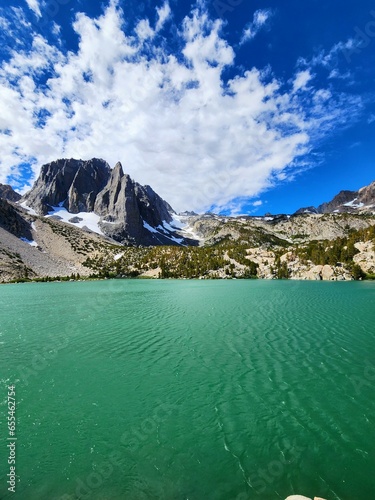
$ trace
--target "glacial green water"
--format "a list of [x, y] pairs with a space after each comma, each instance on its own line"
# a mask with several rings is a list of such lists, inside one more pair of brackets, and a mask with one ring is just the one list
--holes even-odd
[[[340, 283], [273, 281], [171, 281], [120, 280], [97, 282], [11, 285], [0, 286], [0, 499], [41, 500], [105, 499], [144, 500], [232, 500], [283, 499], [292, 494], [315, 495], [331, 500], [373, 500], [375, 496], [375, 371], [374, 356], [375, 334], [375, 283], [365, 282]], [[15, 495], [7, 491], [8, 455], [7, 400], [8, 384], [16, 385], [16, 471], [18, 479]]]

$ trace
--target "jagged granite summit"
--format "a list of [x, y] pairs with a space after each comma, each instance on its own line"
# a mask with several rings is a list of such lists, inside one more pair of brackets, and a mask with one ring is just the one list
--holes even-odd
[[[112, 169], [106, 161], [94, 158], [88, 161], [72, 159], [62, 159], [43, 165], [39, 177], [31, 190], [21, 199], [21, 203], [31, 208], [41, 215], [51, 214], [56, 207], [65, 208], [70, 214], [93, 213], [99, 216], [99, 227], [104, 234], [119, 242], [126, 244], [144, 245], [179, 244], [184, 243], [183, 239], [177, 238], [169, 225], [172, 221], [175, 213], [171, 206], [148, 186], [143, 186], [132, 180], [130, 176], [124, 173], [120, 162]], [[79, 217], [72, 217], [71, 221], [79, 221]]]
[[129, 240], [146, 244], [171, 244], [163, 234], [152, 232], [149, 228], [164, 227], [163, 224], [171, 222], [174, 211], [171, 206], [152, 190], [151, 186], [143, 186], [133, 181], [129, 175], [124, 174], [122, 166], [119, 161], [112, 171], [106, 184], [96, 197], [94, 212], [102, 217], [101, 226], [106, 234], [119, 241]]
[[54, 207], [61, 206], [67, 209], [70, 213], [89, 212], [93, 211], [97, 195], [103, 189], [111, 175], [111, 169], [106, 161], [98, 159], [94, 159], [86, 161], [71, 159], [62, 159], [43, 165], [39, 176], [32, 189], [23, 197], [22, 201], [32, 208], [40, 215], [47, 215]]

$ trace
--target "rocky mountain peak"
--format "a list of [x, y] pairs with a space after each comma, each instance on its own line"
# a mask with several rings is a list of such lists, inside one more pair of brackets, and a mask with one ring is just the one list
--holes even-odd
[[307, 206], [309, 207], [304, 207], [297, 210], [294, 214], [295, 215], [306, 214], [317, 214], [318, 212], [318, 210], [313, 206]]
[[20, 200], [21, 199], [21, 195], [15, 191], [14, 192], [13, 188], [9, 185], [0, 184], [0, 199], [4, 199], [12, 202], [16, 202]]
[[345, 190], [341, 190], [330, 202], [326, 202], [320, 205], [317, 209], [318, 213], [331, 213], [339, 207], [348, 203], [355, 199], [358, 193], [355, 191]]
[[375, 181], [369, 185], [362, 188], [357, 191], [345, 190], [340, 191], [331, 201], [323, 203], [316, 208], [311, 206], [297, 210], [294, 215], [305, 213], [323, 214], [337, 212], [345, 212], [349, 213], [355, 211], [367, 212], [372, 213], [375, 211]]
[[120, 178], [122, 178], [124, 175], [123, 168], [121, 162], [117, 162], [114, 168], [113, 167], [112, 175], [116, 175]]
[[110, 176], [111, 170], [107, 162], [101, 159], [94, 159], [87, 161], [72, 159], [62, 159], [43, 165], [39, 176], [33, 187], [21, 200], [31, 207], [38, 213], [45, 215], [55, 207], [61, 205], [65, 207], [71, 213], [87, 212], [92, 211], [97, 194], [102, 190]]
[[65, 208], [70, 214], [77, 214], [87, 212], [93, 212], [100, 217], [99, 228], [106, 235], [122, 243], [147, 245], [158, 244], [171, 244], [175, 241], [173, 231], [163, 226], [171, 222], [174, 211], [170, 205], [166, 202], [149, 186], [142, 186], [133, 180], [129, 175], [124, 172], [121, 162], [117, 163], [112, 170], [105, 160], [95, 159], [87, 161], [71, 159], [58, 160], [42, 166], [40, 175], [30, 192], [25, 195], [21, 201], [41, 215], [46, 215], [54, 210], [54, 207]]

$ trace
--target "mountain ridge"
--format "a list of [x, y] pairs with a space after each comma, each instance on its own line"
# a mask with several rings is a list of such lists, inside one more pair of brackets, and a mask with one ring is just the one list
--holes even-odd
[[[43, 165], [39, 176], [31, 190], [22, 197], [22, 201], [32, 208], [39, 214], [47, 215], [51, 208], [60, 204], [72, 214], [92, 211], [104, 218], [102, 223], [113, 223], [117, 218], [123, 222], [123, 208], [117, 204], [119, 195], [122, 202], [128, 205], [132, 222], [126, 225], [128, 231], [136, 221], [134, 214], [137, 210], [135, 206], [131, 207], [131, 196], [143, 200], [139, 211], [146, 223], [155, 228], [163, 221], [170, 223], [176, 213], [171, 206], [148, 186], [142, 186], [133, 180], [129, 175], [124, 173], [121, 162], [117, 163], [113, 169], [104, 159], [92, 158], [91, 160], [61, 159]], [[375, 211], [375, 180], [371, 183], [357, 190], [342, 190], [329, 201], [322, 203], [316, 207], [312, 206], [303, 207], [295, 211], [293, 215], [308, 213], [322, 214], [335, 212]], [[5, 191], [13, 198], [9, 201], [19, 201], [20, 195], [9, 186], [0, 185], [0, 197], [4, 197]], [[142, 233], [138, 219], [136, 226], [138, 231], [129, 231], [135, 233], [132, 238], [135, 244]], [[156, 213], [145, 208], [157, 205]], [[121, 237], [121, 230], [117, 236], [113, 230], [111, 235], [116, 239]], [[199, 215], [194, 212], [185, 211], [184, 215]], [[122, 196], [127, 188], [129, 197]], [[160, 244], [154, 238], [150, 239], [156, 244]], [[106, 230], [111, 233], [110, 229], [107, 225]], [[270, 213], [264, 216], [272, 216]], [[126, 229], [122, 235], [126, 234]]]
[[63, 159], [43, 166], [39, 177], [30, 191], [20, 199], [7, 187], [0, 191], [0, 282], [36, 280], [121, 277], [172, 278], [233, 278], [349, 280], [375, 276], [375, 239], [374, 182], [357, 191], [342, 191], [324, 206], [325, 213], [318, 213], [314, 207], [292, 215], [240, 216], [233, 217], [207, 213], [199, 215], [192, 212], [176, 214], [172, 207], [148, 186], [141, 186], [125, 173], [119, 161], [112, 170], [104, 160], [94, 159], [88, 161]]
[[368, 185], [363, 187], [356, 191], [346, 190], [342, 190], [328, 202], [324, 202], [317, 207], [312, 206], [301, 208], [295, 212], [295, 214], [308, 213], [313, 213], [322, 214], [335, 212], [337, 213], [359, 211], [363, 212], [367, 211], [371, 211], [375, 212], [375, 180]]

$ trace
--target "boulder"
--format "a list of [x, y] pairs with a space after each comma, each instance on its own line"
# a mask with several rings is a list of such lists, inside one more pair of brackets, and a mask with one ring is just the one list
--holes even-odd
[[311, 498], [299, 495], [291, 495], [293, 496], [289, 496], [285, 499], [288, 500], [312, 500]]
[[321, 265], [315, 265], [317, 266], [313, 266], [306, 274], [306, 278], [309, 280], [322, 280], [322, 272], [323, 266]]
[[[286, 500], [312, 500], [311, 498], [300, 495], [291, 495], [286, 498]], [[314, 500], [326, 500], [320, 497], [314, 497]]]
[[334, 274], [334, 269], [329, 265], [324, 265], [321, 271], [321, 275], [323, 280], [330, 280], [333, 278]]

